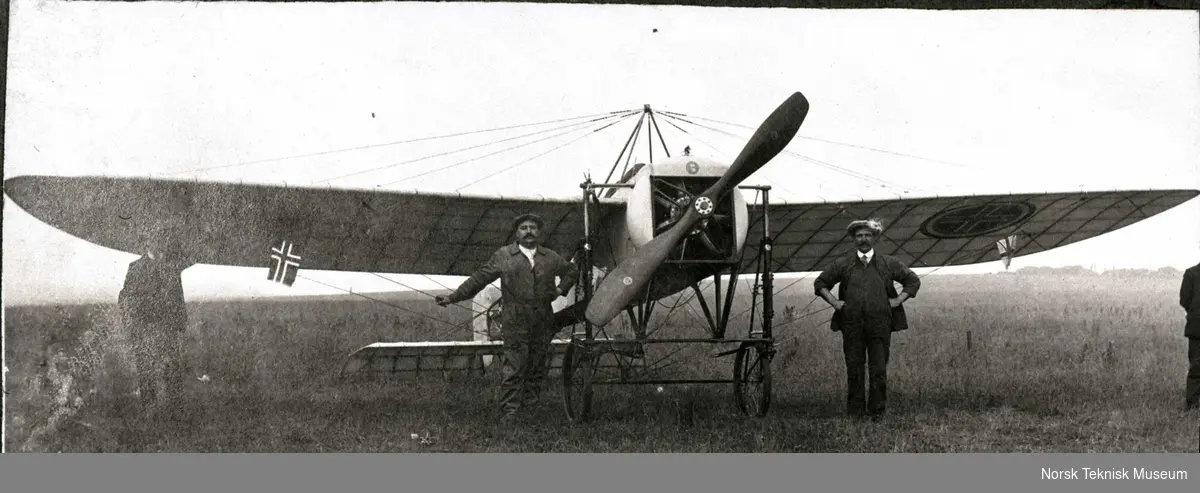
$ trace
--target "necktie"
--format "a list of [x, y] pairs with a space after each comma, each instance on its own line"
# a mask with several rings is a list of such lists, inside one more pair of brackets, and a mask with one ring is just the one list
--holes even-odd
[[866, 255], [864, 254], [862, 255], [861, 256], [861, 262], [865, 265], [869, 264], [868, 263], [868, 259]]

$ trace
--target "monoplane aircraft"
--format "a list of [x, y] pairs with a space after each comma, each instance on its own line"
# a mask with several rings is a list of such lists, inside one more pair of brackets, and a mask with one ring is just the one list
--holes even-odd
[[[731, 164], [688, 153], [631, 167], [613, 183], [583, 181], [577, 197], [545, 198], [444, 194], [415, 191], [264, 185], [146, 178], [19, 176], [5, 180], [5, 193], [19, 206], [48, 225], [98, 245], [138, 255], [167, 244], [192, 263], [268, 269], [270, 279], [291, 282], [297, 269], [461, 276], [469, 275], [511, 237], [511, 219], [528, 211], [545, 218], [543, 243], [573, 256], [584, 275], [579, 287], [556, 304], [556, 325], [572, 331], [557, 340], [567, 414], [578, 421], [589, 414], [593, 385], [609, 382], [670, 384], [624, 370], [650, 344], [718, 342], [733, 348], [718, 354], [736, 355], [732, 380], [681, 380], [687, 382], [733, 382], [737, 404], [748, 414], [762, 415], [770, 402], [770, 360], [774, 352], [772, 279], [775, 274], [818, 271], [851, 248], [844, 229], [852, 219], [881, 218], [887, 229], [875, 247], [914, 268], [974, 264], [1042, 252], [1126, 227], [1183, 203], [1200, 192], [1185, 189], [938, 196], [851, 201], [771, 202], [770, 186], [743, 183], [790, 144], [809, 111], [809, 101], [797, 91], [768, 116]], [[384, 341], [364, 347], [349, 358], [349, 370], [415, 371], [464, 368], [498, 352], [499, 343], [485, 327], [472, 341]], [[697, 297], [707, 320], [708, 329], [686, 337], [653, 337], [650, 313], [656, 301], [691, 289], [699, 295], [702, 282], [710, 278], [716, 302], [710, 307], [704, 296]], [[758, 317], [736, 337], [726, 333], [737, 277], [753, 275]], [[481, 315], [500, 309], [493, 290], [477, 298]], [[599, 378], [606, 353], [623, 369], [612, 380]], [[611, 334], [620, 314], [626, 313], [631, 334]]]

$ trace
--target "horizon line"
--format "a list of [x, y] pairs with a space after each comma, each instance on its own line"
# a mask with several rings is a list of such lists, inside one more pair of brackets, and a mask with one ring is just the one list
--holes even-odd
[[[1170, 273], [1181, 275], [1184, 271], [1174, 266], [1162, 266], [1154, 268], [1114, 268], [1098, 270], [1094, 266], [1070, 265], [1057, 267], [1045, 266], [1029, 266], [1016, 269], [990, 272], [937, 272], [941, 267], [924, 267], [912, 268], [916, 271], [935, 269], [921, 275], [952, 276], [982, 276], [1005, 275], [1029, 275], [1064, 274], [1069, 275], [1090, 275], [1101, 276], [1119, 272], [1152, 274], [1157, 273]], [[331, 293], [277, 294], [235, 296], [209, 295], [197, 295], [188, 299], [187, 303], [275, 301], [289, 302], [320, 298], [325, 299], [354, 298], [357, 294], [391, 295], [400, 293], [426, 295], [430, 293], [451, 292], [453, 288], [439, 288], [421, 290], [405, 288], [371, 291]], [[116, 299], [102, 299], [90, 297], [77, 300], [42, 300], [24, 301], [12, 304], [3, 303], [4, 308], [12, 308], [36, 306], [71, 306], [116, 303]], [[816, 273], [784, 273], [773, 276], [777, 278], [790, 278], [811, 276]], [[741, 274], [738, 278], [750, 278], [753, 274]]]

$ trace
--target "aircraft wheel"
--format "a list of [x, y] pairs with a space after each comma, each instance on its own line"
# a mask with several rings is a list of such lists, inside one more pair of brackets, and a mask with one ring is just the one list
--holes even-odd
[[751, 416], [760, 417], [766, 414], [770, 404], [771, 392], [771, 381], [770, 362], [773, 352], [764, 344], [746, 344], [736, 354], [734, 365], [734, 389], [735, 399], [738, 407], [743, 413]]
[[585, 421], [590, 414], [592, 402], [592, 381], [594, 377], [596, 362], [596, 358], [592, 350], [582, 344], [574, 341], [565, 348], [562, 371], [564, 403], [567, 416], [571, 421], [576, 423]]

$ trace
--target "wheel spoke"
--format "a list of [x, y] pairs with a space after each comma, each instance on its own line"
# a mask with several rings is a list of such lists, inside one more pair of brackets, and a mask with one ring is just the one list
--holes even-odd
[[562, 374], [563, 378], [564, 404], [568, 419], [574, 422], [581, 422], [587, 419], [590, 412], [592, 397], [592, 382], [594, 377], [595, 361], [590, 349], [573, 341], [566, 349], [564, 354]]
[[762, 346], [758, 344], [746, 346], [739, 350], [735, 359], [735, 399], [740, 410], [745, 414], [758, 417], [765, 415], [770, 403], [771, 382], [770, 367], [770, 349], [764, 350]]

